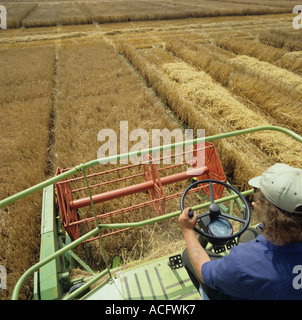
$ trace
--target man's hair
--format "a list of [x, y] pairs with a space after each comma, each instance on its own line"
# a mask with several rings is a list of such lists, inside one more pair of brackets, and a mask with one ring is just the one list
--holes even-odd
[[284, 211], [279, 209], [270, 202], [265, 197], [259, 188], [254, 195], [254, 201], [260, 200], [259, 208], [255, 209], [255, 213], [262, 221], [264, 225], [263, 235], [271, 242], [276, 245], [280, 245], [281, 246], [287, 244], [287, 243], [302, 242], [302, 215], [295, 215]]

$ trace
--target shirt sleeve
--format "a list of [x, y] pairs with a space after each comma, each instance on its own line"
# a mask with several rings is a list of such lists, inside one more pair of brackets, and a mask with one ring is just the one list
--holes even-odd
[[[242, 294], [240, 290], [243, 279], [245, 277], [242, 271], [238, 266], [238, 255], [236, 250], [231, 250], [229, 255], [223, 257], [219, 259], [210, 261], [203, 264], [201, 270], [204, 283], [208, 286], [212, 288], [220, 291], [225, 294], [235, 297], [240, 297]], [[246, 281], [246, 279], [243, 280]]]

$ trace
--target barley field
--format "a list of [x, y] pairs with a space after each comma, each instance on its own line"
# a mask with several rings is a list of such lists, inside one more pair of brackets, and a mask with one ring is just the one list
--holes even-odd
[[[97, 140], [98, 132], [106, 127], [114, 130], [119, 137], [120, 121], [128, 121], [129, 132], [140, 127], [150, 133], [153, 129], [205, 129], [206, 136], [262, 125], [279, 125], [302, 135], [302, 30], [293, 29], [292, 22], [295, 15], [291, 13], [296, 1], [251, 0], [213, 1], [172, 0], [134, 1], [30, 1], [0, 1], [7, 9], [8, 30], [0, 30], [0, 164], [0, 200], [55, 175], [56, 167], [68, 168], [96, 158], [101, 142]], [[0, 209], [0, 264], [7, 268], [7, 290], [0, 290], [0, 299], [9, 299], [16, 281], [27, 269], [39, 260], [40, 223], [42, 191]], [[229, 181], [241, 190], [248, 188], [248, 180], [278, 161], [301, 167], [301, 144], [282, 134], [263, 131], [259, 133], [216, 141], [215, 145]], [[185, 247], [176, 219], [169, 224], [158, 224], [142, 230], [132, 230], [104, 238], [110, 261], [116, 255], [122, 256], [125, 261], [156, 256], [165, 244], [165, 250], [175, 251]], [[80, 247], [78, 254], [97, 270], [105, 266], [98, 242], [92, 241]], [[147, 199], [143, 193], [135, 199], [127, 198], [97, 206], [98, 212], [104, 213], [120, 207], [126, 207]], [[137, 221], [156, 216], [152, 207], [126, 215], [107, 218], [111, 222]], [[21, 292], [21, 299], [33, 299], [33, 279], [29, 279]], [[167, 205], [167, 212], [179, 210], [179, 200]], [[177, 191], [183, 191], [188, 182], [177, 184]], [[93, 215], [88, 208], [81, 213], [87, 218]], [[164, 194], [176, 191], [167, 187]], [[107, 179], [116, 179], [112, 173]], [[107, 170], [116, 165], [106, 165]]]

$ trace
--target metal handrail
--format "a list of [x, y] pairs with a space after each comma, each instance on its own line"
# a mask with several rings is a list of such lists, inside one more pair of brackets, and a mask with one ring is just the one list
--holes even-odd
[[[76, 167], [57, 176], [38, 184], [19, 193], [0, 201], [0, 208], [5, 206], [31, 194], [72, 175], [79, 171], [101, 163], [106, 163], [110, 161], [119, 160], [127, 157], [144, 155], [156, 151], [161, 151], [170, 148], [176, 148], [181, 146], [190, 145], [197, 143], [211, 141], [229, 137], [266, 130], [270, 130], [282, 132], [289, 135], [300, 142], [302, 142], [302, 137], [291, 130], [282, 127], [274, 126], [262, 126], [235, 131], [191, 140], [144, 150], [112, 156], [94, 160], [77, 166]], [[67, 252], [92, 236], [99, 232], [99, 229], [112, 228], [124, 228], [129, 227], [134, 228], [141, 227], [175, 217], [181, 213], [181, 210], [150, 219], [138, 222], [128, 223], [106, 224], [100, 224], [94, 229], [60, 249], [45, 259], [39, 262], [27, 270], [18, 280], [14, 288], [11, 299], [13, 300], [17, 300], [22, 286], [29, 276], [46, 264]], [[67, 295], [67, 299], [71, 299], [76, 296], [79, 292], [83, 290], [106, 274], [111, 272], [108, 268], [97, 275], [83, 286], [76, 290], [71, 295]], [[238, 197], [238, 195], [233, 195], [216, 200], [215, 202], [220, 203], [234, 199]], [[196, 210], [209, 206], [210, 202], [208, 202], [201, 205], [196, 206], [191, 209]], [[245, 196], [253, 193], [253, 189], [241, 193]]]
[[224, 138], [227, 138], [243, 134], [251, 133], [266, 130], [270, 130], [282, 132], [289, 135], [300, 142], [302, 142], [302, 137], [294, 132], [288, 129], [282, 127], [274, 126], [261, 126], [257, 127], [219, 134], [207, 137], [185, 141], [173, 144], [151, 148], [119, 155], [116, 155], [94, 160], [77, 166], [61, 174], [22, 191], [16, 194], [6, 198], [0, 201], [0, 208], [1, 208], [7, 205], [27, 196], [48, 186], [64, 179], [82, 170], [96, 165], [113, 161], [117, 161], [128, 157], [145, 155], [146, 154], [150, 154], [152, 152], [160, 151], [172, 148], [175, 148], [187, 145], [191, 145], [196, 143], [212, 141]]

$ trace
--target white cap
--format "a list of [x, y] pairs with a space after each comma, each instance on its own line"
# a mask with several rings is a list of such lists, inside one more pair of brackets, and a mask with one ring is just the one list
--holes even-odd
[[285, 164], [277, 163], [269, 168], [269, 169], [260, 176], [254, 178], [249, 181], [249, 184], [252, 186], [260, 189], [266, 198], [268, 200], [278, 208], [283, 210], [289, 213], [297, 213], [302, 215], [302, 169], [294, 168], [290, 166]]

